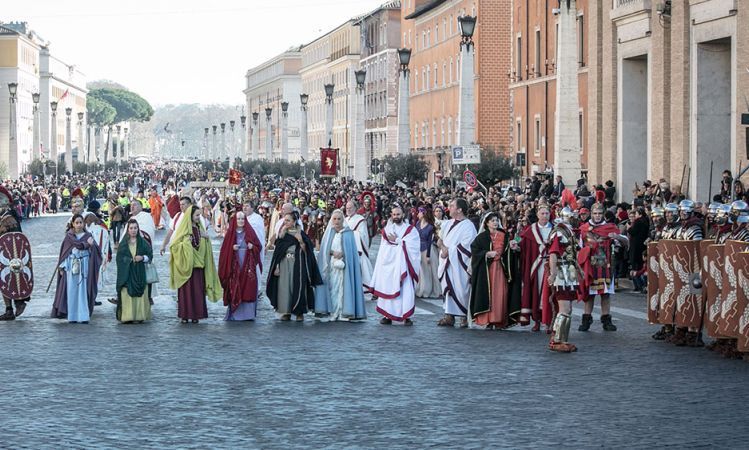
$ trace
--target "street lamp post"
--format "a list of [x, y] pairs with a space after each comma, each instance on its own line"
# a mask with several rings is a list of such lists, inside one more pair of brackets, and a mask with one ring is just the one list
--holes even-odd
[[285, 102], [281, 102], [282, 115], [281, 144], [281, 159], [288, 162], [289, 158], [288, 151], [288, 109], [289, 103], [284, 101]]
[[235, 120], [230, 120], [229, 125], [230, 123], [231, 139], [231, 143], [229, 147], [229, 163], [231, 168], [234, 168], [235, 152], [235, 145], [236, 141], [235, 132]]
[[410, 125], [409, 94], [410, 72], [408, 66], [410, 62], [411, 54], [411, 49], [405, 48], [399, 48], [398, 53], [400, 66], [399, 73], [399, 89], [398, 112], [398, 139], [397, 150], [400, 155], [408, 154], [410, 145]]
[[308, 134], [307, 111], [307, 106], [309, 97], [307, 93], [300, 94], [301, 110], [300, 133], [300, 156], [302, 161], [303, 173], [305, 176], [305, 164], [308, 157]]
[[272, 108], [270, 107], [265, 107], [266, 119], [266, 129], [265, 152], [265, 159], [269, 161], [273, 160], [272, 147], [272, 120], [271, 122]]
[[32, 93], [33, 107], [33, 139], [32, 160], [37, 159], [41, 159], [40, 134], [40, 126], [39, 109], [40, 93]]
[[240, 118], [241, 128], [242, 130], [240, 140], [240, 153], [239, 157], [243, 160], [247, 160], [247, 150], [246, 146], [247, 142], [247, 116], [243, 114]]
[[78, 143], [77, 141], [78, 153], [77, 160], [81, 162], [88, 162], [83, 160], [85, 160], [83, 151], [84, 147], [84, 131], [83, 124], [84, 112], [77, 112], [78, 122]]
[[324, 87], [326, 98], [326, 130], [324, 146], [332, 149], [333, 125], [333, 116], [334, 112], [333, 107], [333, 96], [335, 88], [334, 84], [330, 83], [331, 84], [325, 84]]
[[72, 124], [71, 120], [72, 108], [69, 107], [65, 109], [66, 117], [66, 130], [65, 147], [66, 151], [64, 159], [65, 163], [65, 171], [72, 175], [73, 171], [72, 152]]
[[51, 102], [50, 105], [52, 115], [51, 120], [51, 131], [50, 160], [54, 162], [55, 166], [55, 182], [57, 182], [58, 174], [59, 176], [58, 169], [58, 154], [57, 131], [57, 118], [56, 114], [58, 103], [56, 102]]
[[475, 143], [475, 110], [474, 83], [475, 79], [474, 68], [474, 60], [475, 46], [472, 37], [474, 33], [476, 24], [476, 16], [462, 16], [458, 18], [462, 38], [460, 44], [460, 59], [461, 69], [459, 105], [459, 112], [458, 116], [459, 124], [457, 140], [458, 144], [463, 146]]
[[18, 152], [17, 129], [17, 106], [16, 104], [18, 83], [8, 83], [10, 107], [9, 124], [9, 175], [12, 180], [17, 179], [19, 175], [18, 170]]
[[355, 104], [356, 110], [354, 116], [355, 133], [353, 136], [354, 143], [351, 147], [354, 166], [353, 176], [356, 181], [365, 181], [368, 177], [367, 173], [369, 168], [368, 165], [365, 144], [365, 92], [366, 70], [362, 70], [355, 71], [356, 85], [356, 100]]
[[226, 123], [222, 123], [220, 124], [221, 132], [221, 144], [220, 149], [218, 153], [218, 159], [221, 161], [225, 159], [226, 151], [225, 133], [226, 127]]
[[259, 157], [259, 112], [252, 112], [252, 126], [251, 149], [251, 159], [256, 161]]

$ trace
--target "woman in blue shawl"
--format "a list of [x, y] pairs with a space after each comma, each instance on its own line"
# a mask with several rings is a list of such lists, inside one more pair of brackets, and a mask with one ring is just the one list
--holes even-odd
[[318, 265], [323, 278], [324, 284], [315, 288], [315, 314], [329, 315], [330, 321], [343, 320], [361, 320], [366, 319], [366, 314], [359, 256], [356, 244], [356, 238], [353, 232], [347, 225], [342, 210], [334, 210], [327, 228], [322, 240], [318, 257]]

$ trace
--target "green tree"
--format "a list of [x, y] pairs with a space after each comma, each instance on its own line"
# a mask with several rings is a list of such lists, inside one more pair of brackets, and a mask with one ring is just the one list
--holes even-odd
[[397, 181], [401, 181], [407, 184], [412, 184], [426, 181], [429, 170], [429, 166], [420, 156], [412, 154], [403, 155], [387, 156], [382, 160], [385, 166], [384, 175], [386, 180], [389, 185], [394, 185]]
[[492, 149], [486, 148], [481, 151], [481, 164], [474, 165], [470, 168], [475, 174], [478, 180], [488, 186], [503, 181], [511, 179], [516, 175], [517, 170], [512, 159], [503, 155], [502, 152], [496, 152]]
[[42, 177], [44, 174], [44, 163], [39, 159], [34, 159], [27, 167], [27, 172], [33, 176], [38, 177]]
[[110, 105], [116, 112], [115, 116], [110, 123], [116, 123], [128, 121], [144, 122], [150, 120], [154, 112], [150, 104], [139, 95], [127, 90], [108, 88], [103, 88], [99, 89], [92, 89], [87, 96]]
[[113, 124], [116, 116], [117, 112], [113, 106], [106, 102], [94, 96], [88, 95], [87, 97], [87, 101], [88, 123], [100, 126]]

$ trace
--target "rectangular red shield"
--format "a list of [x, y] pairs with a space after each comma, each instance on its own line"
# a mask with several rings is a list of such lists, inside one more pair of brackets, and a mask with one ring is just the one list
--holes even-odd
[[738, 254], [736, 259], [738, 263], [737, 266], [739, 268], [737, 272], [738, 283], [737, 296], [739, 315], [739, 324], [737, 349], [742, 352], [749, 352], [749, 261], [749, 253], [745, 251]]
[[700, 241], [675, 241], [673, 259], [674, 277], [674, 289], [676, 296], [675, 325], [681, 327], [700, 328], [702, 321], [703, 306], [701, 290], [694, 289], [695, 280], [699, 278], [701, 270], [699, 253], [700, 247]]
[[739, 269], [744, 269], [738, 260], [739, 254], [749, 248], [749, 243], [738, 241], [727, 241], [725, 245], [724, 261], [724, 265], [721, 313], [718, 323], [718, 332], [721, 336], [729, 338], [738, 338], [739, 330], [739, 319], [743, 311], [739, 311], [738, 306], [738, 295], [739, 283], [738, 276]]
[[718, 329], [718, 320], [720, 316], [723, 280], [724, 260], [724, 244], [714, 244], [713, 241], [701, 241], [701, 247], [702, 269], [701, 275], [703, 287], [703, 295], [706, 303], [704, 321], [704, 328], [708, 335], [713, 338], [719, 338]]
[[658, 282], [659, 301], [657, 321], [659, 324], [670, 325], [674, 324], [675, 303], [674, 280], [673, 258], [675, 251], [673, 246], [678, 241], [666, 240], [658, 241], [658, 247], [660, 276]]
[[661, 273], [659, 269], [659, 263], [658, 242], [650, 242], [647, 246], [647, 300], [648, 322], [652, 324], [658, 324], [659, 293], [659, 277]]
[[320, 175], [323, 177], [333, 177], [337, 176], [338, 162], [338, 149], [326, 148], [320, 148], [320, 156], [321, 170]]

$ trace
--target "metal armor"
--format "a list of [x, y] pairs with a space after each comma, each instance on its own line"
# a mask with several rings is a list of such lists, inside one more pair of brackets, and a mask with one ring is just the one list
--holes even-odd
[[575, 289], [579, 284], [579, 266], [577, 260], [577, 243], [573, 232], [566, 224], [560, 223], [555, 226], [550, 235], [549, 240], [552, 241], [555, 237], [559, 238], [560, 242], [564, 247], [564, 251], [557, 259], [557, 276], [553, 283], [555, 287], [563, 289]]

